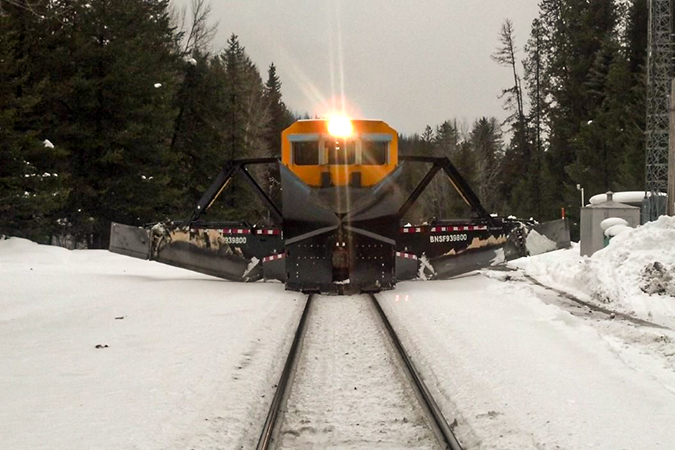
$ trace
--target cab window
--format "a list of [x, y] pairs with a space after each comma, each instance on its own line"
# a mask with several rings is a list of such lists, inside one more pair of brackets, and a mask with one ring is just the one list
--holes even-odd
[[384, 141], [362, 140], [362, 165], [385, 165], [387, 162], [387, 157], [389, 142]]
[[297, 165], [319, 165], [319, 141], [300, 141], [298, 142], [292, 142], [293, 163]]
[[355, 142], [352, 140], [347, 141], [347, 140], [340, 139], [334, 140], [332, 139], [325, 142], [328, 157], [327, 159], [329, 165], [340, 165], [349, 164], [347, 165], [355, 164], [356, 148]]

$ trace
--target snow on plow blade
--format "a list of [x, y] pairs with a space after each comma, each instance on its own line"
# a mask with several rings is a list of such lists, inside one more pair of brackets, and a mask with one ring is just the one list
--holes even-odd
[[502, 243], [495, 243], [479, 249], [471, 249], [455, 255], [444, 255], [430, 261], [433, 268], [433, 278], [448, 278], [486, 267], [496, 266], [511, 260], [526, 256], [531, 256], [570, 246], [569, 230], [566, 221], [555, 221], [555, 223], [538, 224], [533, 226], [525, 225], [513, 229], [508, 235], [501, 237]]
[[[183, 228], [166, 224], [158, 224], [149, 229], [113, 223], [111, 229], [110, 251], [143, 259], [148, 259], [202, 273], [234, 281], [254, 281], [261, 278], [262, 272], [258, 259], [249, 255], [247, 251], [242, 249], [250, 240], [246, 237], [223, 236], [224, 228]], [[240, 229], [239, 231], [251, 231]]]
[[[520, 257], [539, 254], [570, 246], [569, 223], [564, 219], [538, 224], [524, 221], [505, 219], [495, 219], [491, 225], [477, 223], [460, 225], [456, 224], [444, 224], [433, 226], [404, 228], [399, 238], [399, 246], [412, 251], [420, 256], [418, 276], [425, 279], [445, 279], [483, 268], [498, 265]], [[409, 271], [406, 277], [398, 276], [400, 280], [412, 278]]]

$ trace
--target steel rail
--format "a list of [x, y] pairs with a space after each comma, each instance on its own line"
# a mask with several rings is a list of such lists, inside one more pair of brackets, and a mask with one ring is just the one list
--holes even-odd
[[278, 383], [276, 392], [272, 401], [257, 445], [255, 450], [265, 450], [269, 449], [272, 441], [272, 434], [274, 430], [279, 412], [288, 387], [291, 374], [297, 358], [299, 345], [305, 329], [308, 313], [314, 294], [309, 294], [300, 320], [283, 370]]
[[399, 354], [403, 360], [414, 383], [422, 398], [421, 399], [431, 415], [444, 440], [443, 444], [452, 450], [463, 450], [463, 449], [446, 420], [441, 410], [433, 398], [431, 394], [404, 348], [401, 342], [378, 301], [375, 295], [371, 293], [369, 295], [375, 306]]

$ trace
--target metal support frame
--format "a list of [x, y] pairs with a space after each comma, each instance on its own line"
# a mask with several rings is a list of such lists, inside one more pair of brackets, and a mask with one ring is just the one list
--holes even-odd
[[[187, 223], [188, 225], [199, 218], [227, 188], [235, 175], [240, 172], [268, 209], [276, 221], [280, 223], [283, 217], [281, 210], [274, 203], [250, 174], [246, 167], [250, 165], [272, 164], [280, 161], [278, 157], [235, 160], [228, 161], [219, 174], [200, 199]], [[444, 171], [453, 186], [463, 199], [479, 217], [485, 220], [491, 225], [495, 224], [494, 220], [483, 207], [480, 201], [471, 188], [447, 157], [417, 156], [401, 156], [399, 160], [415, 163], [431, 163], [431, 167], [399, 210], [399, 218], [403, 216], [412, 206], [440, 170]]]
[[440, 167], [434, 164], [418, 184], [413, 191], [409, 197], [399, 211], [399, 217], [403, 217], [417, 200], [422, 193], [440, 170]]
[[666, 192], [668, 175], [669, 119], [669, 98], [671, 90], [671, 78], [673, 74], [673, 61], [671, 10], [671, 0], [650, 0], [649, 5], [647, 110], [646, 148], [645, 163], [645, 192], [650, 194], [647, 204], [647, 218], [651, 220], [656, 219], [661, 212], [662, 207], [657, 194]]
[[410, 195], [399, 211], [399, 217], [403, 217], [433, 179], [438, 172], [442, 169], [448, 177], [452, 185], [463, 199], [472, 209], [478, 216], [485, 220], [491, 225], [495, 225], [495, 221], [483, 207], [480, 201], [469, 185], [447, 157], [417, 156], [401, 156], [398, 158], [402, 161], [425, 163], [431, 163], [432, 166]]
[[675, 78], [672, 79], [671, 86], [670, 111], [669, 144], [667, 187], [667, 202], [666, 213], [670, 216], [675, 216]]
[[270, 158], [259, 158], [235, 160], [229, 160], [198, 202], [190, 218], [187, 222], [188, 225], [197, 220], [229, 186], [231, 181], [237, 173], [241, 173], [246, 181], [250, 184], [255, 192], [268, 209], [276, 222], [282, 223], [282, 214], [279, 208], [264, 191], [247, 170], [247, 165], [259, 165], [279, 163], [280, 159], [277, 157]]

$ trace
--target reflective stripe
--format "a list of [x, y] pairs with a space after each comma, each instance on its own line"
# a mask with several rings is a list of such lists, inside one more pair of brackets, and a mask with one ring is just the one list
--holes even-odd
[[401, 228], [401, 232], [406, 234], [415, 233], [423, 233], [428, 231], [432, 233], [450, 232], [471, 231], [483, 231], [488, 230], [487, 225], [460, 225], [456, 226], [445, 226], [423, 227], [405, 227]]
[[285, 253], [280, 253], [282, 254], [271, 255], [262, 259], [263, 263], [275, 260], [279, 260], [285, 257]]
[[255, 229], [255, 234], [260, 235], [279, 235], [281, 234], [281, 230], [277, 229], [257, 229], [256, 231]]
[[202, 228], [196, 227], [198, 228], [190, 228], [190, 233], [196, 233], [203, 230], [207, 231], [210, 230], [215, 230], [221, 232], [222, 234], [235, 235], [247, 235], [252, 233], [252, 230], [239, 228], [237, 229], [231, 228], [221, 229], [217, 229], [206, 227], [200, 227]]
[[233, 229], [227, 228], [229, 229], [223, 229], [220, 231], [224, 234], [230, 234], [234, 235], [241, 234], [251, 234], [251, 230], [249, 229]]
[[417, 260], [418, 258], [416, 255], [408, 253], [402, 252], [396, 252], [396, 256], [399, 257], [407, 259], [412, 259]]
[[483, 231], [489, 229], [484, 225], [479, 226], [467, 225], [465, 226], [432, 227], [430, 231], [433, 233], [447, 232], [462, 231]]
[[400, 230], [404, 233], [420, 233], [425, 231], [425, 228], [423, 227], [404, 227]]

